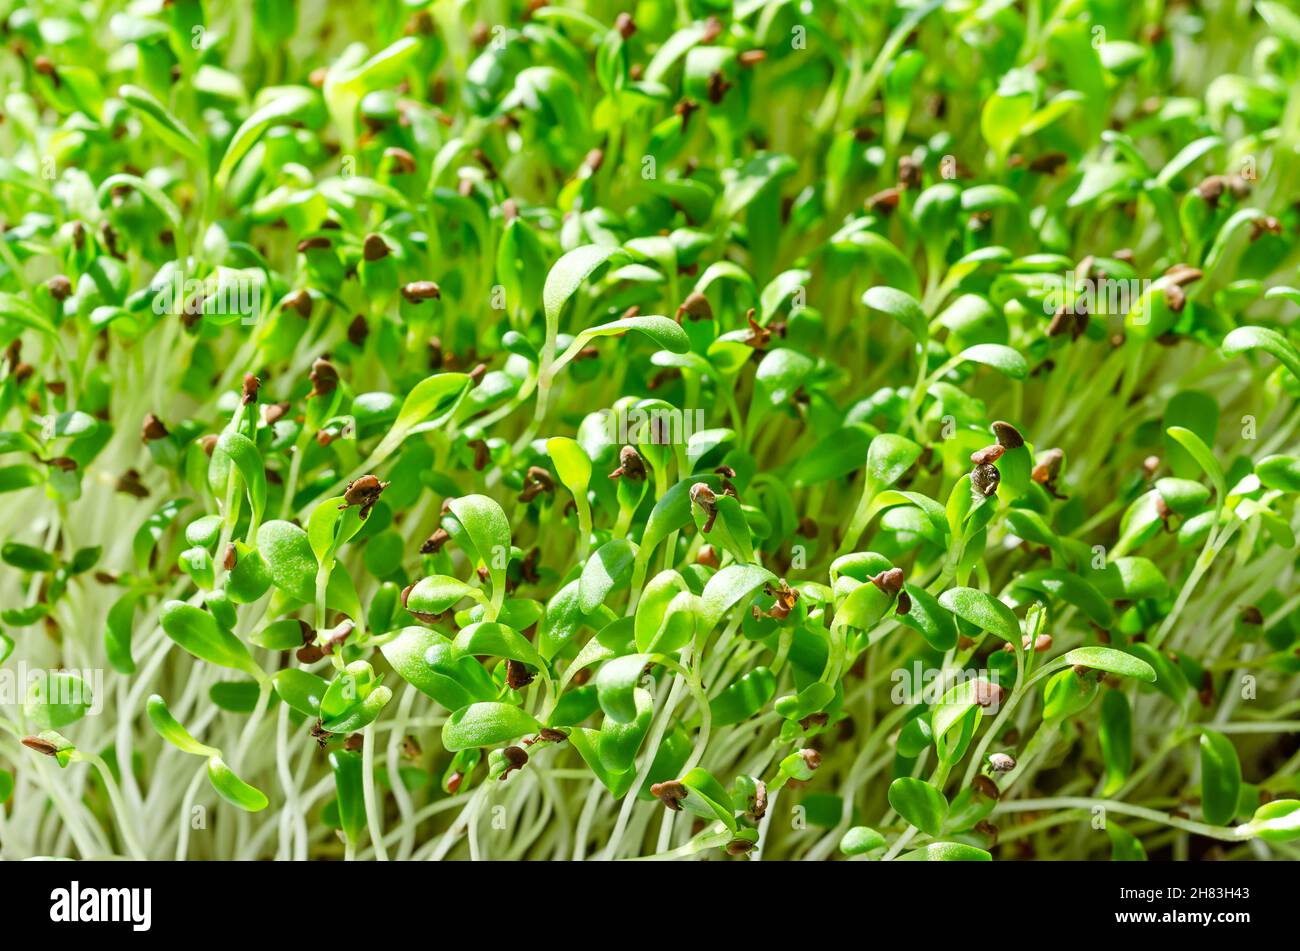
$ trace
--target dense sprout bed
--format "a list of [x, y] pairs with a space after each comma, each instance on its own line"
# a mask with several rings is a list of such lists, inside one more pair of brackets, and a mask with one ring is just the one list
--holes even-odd
[[1286, 2], [1128, 0], [540, 3], [5, 0], [0, 68], [0, 493], [0, 855], [22, 857], [352, 858], [1263, 859], [1300, 856], [1300, 590], [1296, 569], [1300, 355], [1296, 351], [1300, 18]]

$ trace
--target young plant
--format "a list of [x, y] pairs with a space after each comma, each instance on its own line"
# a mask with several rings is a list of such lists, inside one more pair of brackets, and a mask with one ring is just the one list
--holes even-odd
[[876, 861], [1300, 857], [1300, 759], [1286, 738], [1300, 729], [1300, 603], [1296, 555], [1300, 362], [1295, 325], [1300, 130], [1289, 92], [1300, 78], [1300, 22], [1282, 3], [1205, 0], [1195, 18], [1158, 5], [885, 3], [650, 4], [504, 3], [483, 23], [469, 6], [411, 0], [355, 7], [285, 3], [0, 3], [6, 29], [0, 157], [0, 683], [23, 683], [0, 704], [0, 857], [252, 859], [857, 859]]

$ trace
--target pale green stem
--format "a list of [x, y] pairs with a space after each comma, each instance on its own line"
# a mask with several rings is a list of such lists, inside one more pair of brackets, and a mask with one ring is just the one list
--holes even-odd
[[[374, 751], [376, 740], [373, 722], [363, 730], [363, 748], [362, 752], [364, 783], [363, 791], [369, 829], [376, 858], [380, 861], [388, 861], [388, 856], [382, 833], [382, 817], [375, 788], [374, 765]], [[400, 782], [400, 776], [391, 776], [390, 781], [394, 783]]]
[[1143, 819], [1199, 835], [1224, 841], [1240, 842], [1252, 837], [1247, 825], [1232, 827], [1219, 827], [1163, 813], [1156, 810], [1107, 799], [1076, 797], [1048, 797], [1050, 798], [1008, 801], [1000, 802], [993, 810], [994, 814], [1040, 811], [1062, 809], [1102, 810]]

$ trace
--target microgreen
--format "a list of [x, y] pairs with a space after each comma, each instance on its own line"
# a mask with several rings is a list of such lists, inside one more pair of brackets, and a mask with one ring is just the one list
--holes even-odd
[[1300, 857], [1300, 768], [1286, 737], [1300, 731], [1296, 533], [1300, 526], [1300, 339], [1296, 332], [1299, 22], [1283, 3], [1173, 5], [881, 3], [504, 4], [479, 24], [470, 6], [409, 0], [359, 7], [286, 3], [1, 3], [0, 119], [0, 687], [0, 845], [0, 857], [322, 859], [836, 859], [886, 861]]

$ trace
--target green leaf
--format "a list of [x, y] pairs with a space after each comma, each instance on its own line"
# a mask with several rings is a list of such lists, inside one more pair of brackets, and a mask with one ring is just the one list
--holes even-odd
[[260, 522], [266, 504], [267, 484], [264, 465], [260, 453], [253, 442], [241, 433], [234, 430], [225, 430], [213, 450], [209, 472], [209, 483], [215, 496], [220, 499], [224, 498], [231, 464], [235, 466], [243, 480], [253, 514], [254, 522]]
[[1095, 697], [1099, 689], [1096, 680], [1091, 677], [1081, 677], [1072, 669], [1067, 668], [1053, 675], [1044, 687], [1043, 710], [1043, 720], [1048, 723], [1064, 721], [1085, 709]]
[[599, 267], [612, 259], [622, 259], [627, 257], [627, 252], [618, 247], [586, 245], [565, 253], [548, 272], [543, 289], [543, 301], [545, 314], [549, 327], [558, 328], [560, 316], [564, 306], [587, 278]]
[[0, 559], [19, 570], [30, 573], [43, 573], [53, 571], [57, 565], [55, 558], [45, 550], [24, 544], [10, 541], [0, 547]]
[[615, 539], [601, 546], [584, 565], [579, 584], [579, 608], [583, 614], [590, 614], [603, 604], [611, 593], [627, 585], [631, 578], [633, 566], [637, 552], [636, 546], [625, 539]]
[[865, 428], [857, 425], [850, 425], [835, 430], [820, 440], [812, 450], [796, 459], [790, 473], [790, 483], [796, 487], [804, 487], [842, 478], [859, 469], [866, 461], [871, 440]]
[[755, 405], [751, 410], [749, 425], [753, 427], [771, 408], [783, 406], [790, 401], [815, 368], [814, 362], [807, 356], [793, 349], [783, 347], [770, 350], [760, 363], [755, 376]]
[[873, 505], [877, 510], [897, 505], [911, 505], [920, 509], [924, 514], [939, 537], [947, 535], [950, 529], [945, 508], [929, 496], [916, 492], [887, 489], [876, 494]]
[[478, 622], [467, 626], [458, 633], [453, 643], [457, 653], [468, 657], [493, 656], [515, 660], [545, 670], [545, 662], [527, 638], [508, 626], [495, 622]]
[[1210, 499], [1210, 490], [1196, 481], [1168, 477], [1156, 480], [1156, 489], [1170, 510], [1179, 515], [1189, 517], [1197, 514], [1204, 510]]
[[621, 723], [607, 716], [600, 728], [596, 748], [601, 761], [606, 768], [614, 772], [622, 773], [632, 770], [635, 757], [650, 727], [654, 709], [654, 697], [646, 690], [637, 690], [634, 697], [636, 714], [631, 720]]
[[474, 747], [490, 746], [509, 741], [540, 729], [540, 724], [530, 715], [518, 707], [498, 702], [477, 702], [458, 710], [448, 718], [442, 729], [442, 740], [444, 748], [451, 752]]
[[156, 207], [159, 212], [167, 221], [175, 237], [178, 252], [183, 259], [188, 252], [184, 228], [184, 219], [177, 205], [158, 188], [141, 178], [126, 174], [116, 174], [106, 178], [101, 182], [97, 191], [97, 197], [101, 206], [120, 188], [126, 187], [137, 191], [143, 198]]
[[940, 605], [975, 626], [1010, 642], [1018, 647], [1022, 636], [1018, 620], [1010, 608], [997, 599], [984, 592], [969, 588], [957, 587], [943, 592], [938, 599]]
[[[976, 680], [963, 680], [946, 691], [935, 706], [930, 716], [931, 728], [930, 732], [937, 749], [942, 752], [950, 747], [943, 742], [954, 727], [963, 723], [972, 710], [979, 707], [981, 686]], [[976, 715], [976, 723], [982, 715], [982, 707], [980, 713]]]
[[318, 566], [306, 531], [288, 521], [272, 520], [261, 525], [257, 533], [258, 549], [275, 586], [297, 600], [312, 603], [315, 598], [315, 580]]
[[322, 719], [336, 719], [367, 697], [377, 686], [380, 679], [376, 677], [372, 666], [364, 660], [357, 660], [338, 671], [321, 700], [320, 707]]
[[993, 861], [990, 852], [968, 845], [955, 842], [932, 842], [921, 848], [904, 854], [898, 857], [897, 861]]
[[145, 520], [134, 536], [132, 546], [133, 560], [137, 570], [143, 573], [148, 570], [151, 554], [167, 528], [191, 501], [182, 498], [170, 500]]
[[[753, 551], [753, 535], [740, 503], [735, 497], [717, 494], [714, 504], [716, 517], [707, 536], [710, 542], [721, 547], [739, 563], [750, 563], [756, 560]], [[702, 533], [708, 517], [702, 509], [697, 507], [693, 512], [693, 518]]]
[[8, 323], [13, 323], [49, 336], [56, 336], [57, 332], [48, 317], [27, 300], [17, 295], [0, 291], [0, 319]]
[[579, 443], [567, 437], [553, 437], [547, 441], [547, 452], [555, 466], [557, 474], [564, 485], [576, 497], [585, 498], [592, 472], [592, 462]]
[[1113, 612], [1110, 606], [1094, 586], [1077, 575], [1060, 569], [1042, 569], [1021, 574], [1015, 578], [1014, 586], [1026, 587], [1064, 600], [1080, 609], [1096, 624], [1107, 626], [1113, 622]]
[[260, 629], [248, 638], [253, 644], [270, 650], [281, 651], [295, 649], [303, 645], [304, 623], [295, 618], [282, 618]]
[[1235, 515], [1244, 521], [1254, 518], [1259, 518], [1273, 543], [1288, 549], [1295, 546], [1295, 536], [1288, 522], [1269, 508], [1254, 499], [1245, 498], [1236, 503]]
[[1137, 44], [1124, 41], [1108, 41], [1101, 44], [1098, 51], [1102, 65], [1108, 70], [1118, 75], [1127, 75], [1136, 70], [1147, 57], [1147, 50]]
[[628, 723], [637, 717], [635, 693], [645, 668], [651, 659], [649, 654], [630, 654], [610, 660], [604, 663], [593, 679], [601, 708], [608, 717], [618, 723]]
[[412, 388], [403, 401], [392, 427], [381, 445], [396, 447], [408, 433], [423, 425], [433, 417], [435, 423], [453, 409], [469, 387], [470, 380], [467, 374], [457, 373], [439, 373], [426, 378]]
[[1136, 174], [1132, 166], [1125, 162], [1100, 161], [1085, 165], [1081, 179], [1066, 203], [1068, 208], [1078, 208], [1115, 194], [1125, 194], [1131, 191]]
[[407, 610], [413, 613], [439, 615], [446, 611], [477, 590], [472, 586], [455, 578], [444, 575], [434, 575], [422, 579], [416, 583], [407, 596], [406, 603]]
[[707, 820], [722, 822], [734, 832], [737, 828], [735, 816], [735, 807], [725, 789], [711, 773], [699, 767], [695, 767], [678, 781], [687, 789], [687, 796], [679, 802], [684, 810]]
[[1231, 331], [1225, 338], [1221, 347], [1222, 353], [1227, 356], [1233, 356], [1252, 349], [1262, 350], [1272, 355], [1287, 368], [1295, 379], [1300, 380], [1300, 352], [1278, 331], [1268, 328], [1253, 326], [1244, 326]]
[[[1005, 186], [990, 184], [967, 187], [962, 191], [960, 201], [962, 210], [969, 212], [987, 212], [1001, 208], [1020, 206], [1020, 197], [1013, 191]], [[949, 280], [954, 272], [949, 271]]]
[[916, 300], [908, 294], [890, 287], [876, 286], [865, 292], [862, 298], [864, 305], [887, 314], [899, 322], [923, 347], [928, 339], [928, 321], [924, 311]]
[[903, 777], [893, 781], [888, 788], [888, 801], [893, 808], [904, 820], [932, 837], [940, 835], [950, 807], [943, 793], [927, 782], [911, 777]]
[[307, 530], [308, 540], [317, 564], [333, 569], [336, 551], [357, 533], [363, 525], [357, 507], [344, 507], [344, 500], [341, 496], [325, 500], [316, 505], [308, 519]]
[[1064, 90], [1053, 97], [1048, 103], [1036, 110], [1022, 129], [1022, 135], [1031, 135], [1058, 121], [1077, 107], [1086, 102], [1086, 98], [1079, 92], [1072, 90]]
[[1168, 579], [1149, 559], [1138, 557], [1124, 557], [1111, 560], [1103, 569], [1086, 569], [1085, 578], [1104, 596], [1111, 599], [1135, 600], [1164, 597], [1169, 589]]
[[1217, 505], [1222, 505], [1227, 493], [1225, 478], [1223, 471], [1214, 455], [1197, 434], [1186, 428], [1179, 426], [1174, 426], [1167, 429], [1168, 435], [1179, 443], [1193, 458], [1210, 479], [1215, 489]]
[[708, 580], [699, 598], [697, 629], [701, 634], [708, 634], [729, 610], [742, 603], [761, 586], [778, 580], [772, 572], [754, 565], [727, 565]]
[[[801, 288], [806, 288], [812, 279], [812, 272], [801, 269], [792, 269], [783, 272], [771, 280], [763, 289], [760, 296], [759, 305], [760, 322], [764, 324], [777, 313], [783, 303]], [[736, 272], [729, 272], [738, 280], [752, 287], [752, 279], [743, 269]], [[718, 262], [725, 265], [730, 262]]]
[[78, 411], [62, 412], [55, 416], [51, 430], [54, 437], [62, 438], [79, 439], [92, 435], [97, 431], [99, 424], [95, 418], [83, 412]]
[[720, 484], [715, 476], [700, 478], [687, 478], [676, 483], [658, 500], [651, 512], [642, 535], [640, 550], [647, 558], [657, 545], [671, 534], [687, 526], [692, 520], [692, 506], [690, 498], [690, 489], [697, 482], [703, 482], [716, 491]]
[[23, 715], [41, 730], [59, 730], [82, 719], [94, 705], [94, 698], [90, 686], [78, 675], [65, 671], [42, 671], [32, 679], [23, 706]]
[[1292, 456], [1271, 455], [1257, 461], [1253, 470], [1263, 486], [1290, 493], [1300, 493], [1300, 458]]
[[749, 206], [769, 186], [794, 173], [799, 166], [790, 156], [774, 153], [759, 153], [749, 160], [739, 169], [724, 177], [725, 184], [721, 207], [722, 214], [728, 218], [734, 217]]
[[175, 719], [161, 696], [153, 693], [146, 702], [146, 711], [150, 721], [157, 733], [165, 740], [184, 752], [207, 757], [219, 755], [220, 751], [215, 748], [203, 744], [196, 739]]
[[208, 688], [208, 699], [225, 711], [233, 713], [251, 713], [257, 709], [257, 698], [262, 688], [249, 681], [223, 681]]
[[1166, 430], [1163, 439], [1169, 465], [1175, 476], [1188, 479], [1199, 478], [1203, 471], [1199, 465], [1181, 444], [1168, 433], [1167, 429], [1176, 426], [1188, 428], [1210, 446], [1214, 445], [1219, 425], [1219, 403], [1212, 394], [1201, 390], [1180, 390], [1170, 397], [1164, 411], [1163, 424]]
[[11, 466], [0, 467], [0, 494], [20, 490], [42, 484], [44, 480], [44, 474], [32, 465], [20, 464]]
[[1211, 151], [1221, 147], [1224, 143], [1220, 136], [1212, 135], [1197, 139], [1182, 148], [1165, 166], [1156, 177], [1157, 184], [1169, 186], [1181, 175]]
[[574, 579], [553, 595], [547, 604], [538, 629], [538, 639], [539, 649], [543, 657], [552, 658], [575, 636], [587, 617], [579, 606], [579, 579]]
[[374, 688], [364, 699], [348, 708], [345, 712], [334, 718], [322, 720], [322, 728], [328, 732], [342, 734], [352, 733], [363, 729], [377, 718], [393, 695], [390, 688], [381, 685]]
[[335, 750], [330, 753], [329, 760], [334, 775], [340, 825], [347, 840], [354, 845], [360, 840], [366, 829], [367, 821], [364, 792], [363, 756], [359, 753], [346, 750]]
[[673, 353], [682, 354], [690, 351], [690, 341], [682, 327], [673, 320], [663, 316], [646, 315], [627, 317], [585, 329], [577, 336], [561, 358], [555, 362], [557, 367], [566, 363], [596, 337], [621, 335], [633, 330], [644, 334], [660, 347]]
[[172, 600], [164, 603], [160, 612], [160, 622], [167, 635], [189, 653], [201, 660], [221, 666], [243, 671], [263, 682], [267, 677], [245, 646], [233, 633], [220, 627], [212, 614], [180, 601]]
[[1101, 706], [1101, 716], [1098, 736], [1104, 762], [1106, 766], [1106, 780], [1102, 790], [1102, 796], [1111, 796], [1120, 789], [1131, 771], [1133, 758], [1132, 739], [1132, 718], [1131, 707], [1125, 694], [1118, 690], [1109, 690], [1103, 696]]
[[630, 791], [635, 779], [635, 771], [631, 769], [621, 770], [614, 770], [605, 766], [600, 750], [602, 731], [579, 727], [572, 730], [569, 735], [569, 742], [579, 753], [583, 760], [598, 779], [616, 799], [621, 799]]
[[167, 145], [193, 161], [201, 161], [204, 157], [203, 148], [190, 130], [183, 125], [175, 115], [151, 93], [140, 87], [128, 84], [120, 87], [119, 96], [141, 116], [147, 126]]
[[234, 543], [236, 558], [236, 564], [226, 577], [226, 593], [232, 601], [238, 604], [252, 604], [259, 600], [272, 585], [271, 577], [259, 552], [237, 539]]
[[1039, 82], [1029, 70], [1015, 69], [1006, 73], [1001, 79], [996, 91], [984, 103], [980, 117], [980, 129], [983, 137], [1000, 161], [1005, 161], [1012, 147], [1029, 121], [1037, 106]]
[[459, 656], [450, 640], [443, 635], [422, 627], [410, 626], [401, 629], [393, 639], [382, 644], [380, 649], [387, 661], [404, 680], [449, 710], [458, 710], [475, 702], [493, 699], [498, 695], [498, 688], [481, 664], [471, 658]]
[[245, 681], [236, 682], [218, 682], [209, 689], [209, 698], [219, 709], [241, 714], [250, 714], [256, 710], [259, 702], [260, 688], [256, 683]]
[[194, 520], [187, 525], [185, 531], [185, 539], [192, 546], [211, 549], [218, 541], [224, 521], [220, 515], [213, 514], [202, 516]]
[[955, 647], [958, 639], [957, 625], [952, 614], [942, 606], [936, 598], [923, 588], [907, 583], [904, 587], [911, 601], [911, 610], [905, 615], [898, 615], [896, 620], [921, 634], [930, 646], [939, 651], [947, 651]]
[[1292, 799], [1279, 799], [1260, 806], [1245, 827], [1257, 838], [1271, 842], [1288, 842], [1300, 838], [1300, 800]]
[[322, 678], [310, 672], [297, 668], [286, 668], [276, 672], [272, 679], [276, 693], [290, 708], [312, 718], [319, 718], [321, 714], [321, 703], [330, 685]]
[[1236, 814], [1242, 780], [1241, 766], [1234, 746], [1226, 736], [1212, 730], [1202, 729], [1200, 737], [1201, 791], [1202, 811], [1206, 822], [1213, 825], [1225, 825], [1232, 821]]
[[881, 433], [872, 440], [868, 452], [866, 471], [867, 488], [863, 490], [872, 497], [892, 485], [906, 473], [922, 454], [922, 447], [907, 438], [890, 433]]
[[1069, 665], [1086, 667], [1105, 671], [1149, 683], [1153, 683], [1157, 680], [1155, 670], [1143, 660], [1114, 648], [1095, 646], [1087, 646], [1072, 650], [1063, 655], [1061, 660]]
[[685, 581], [677, 571], [667, 570], [656, 575], [644, 586], [636, 607], [634, 624], [635, 640], [638, 650], [645, 652], [649, 651], [661, 630], [670, 605], [678, 595], [688, 590]]
[[[365, 50], [358, 46], [349, 49], [326, 73], [322, 91], [331, 118], [343, 135], [343, 140], [349, 150], [355, 146], [355, 116], [357, 108], [367, 94], [398, 83], [420, 51], [422, 42], [412, 36], [404, 36], [363, 61], [357, 62]], [[351, 55], [353, 49], [361, 51]]]
[[38, 738], [53, 747], [54, 752], [52, 754], [61, 769], [66, 767], [75, 760], [81, 759], [81, 755], [78, 749], [65, 737], [53, 730], [43, 730], [38, 734]]
[[759, 666], [737, 678], [710, 702], [713, 727], [719, 727], [741, 722], [758, 713], [775, 695], [777, 687], [776, 677], [768, 667]]
[[219, 755], [214, 754], [209, 758], [207, 767], [209, 779], [213, 787], [226, 801], [247, 812], [257, 812], [266, 808], [269, 804], [267, 797], [259, 790], [245, 782], [233, 772]]
[[1147, 855], [1140, 841], [1131, 833], [1113, 821], [1109, 821], [1106, 826], [1107, 833], [1111, 840], [1111, 861], [1147, 861]]
[[839, 846], [841, 853], [848, 856], [862, 855], [885, 847], [887, 843], [883, 835], [874, 829], [863, 826], [853, 826], [842, 836]]
[[503, 510], [495, 500], [483, 495], [469, 495], [449, 500], [447, 504], [451, 512], [465, 529], [479, 557], [484, 560], [491, 579], [494, 603], [499, 607], [503, 602], [505, 594], [506, 571], [511, 551], [511, 532], [509, 523]]
[[663, 82], [675, 63], [693, 47], [709, 35], [709, 26], [702, 20], [687, 25], [676, 31], [664, 41], [650, 61], [645, 71], [645, 78], [652, 82]]
[[565, 727], [578, 725], [599, 711], [598, 699], [593, 685], [588, 684], [565, 692], [560, 698], [549, 717], [547, 725], [553, 727]]
[[834, 623], [864, 631], [871, 629], [880, 621], [894, 604], [895, 598], [868, 581], [857, 585], [838, 607]]
[[234, 134], [218, 167], [214, 179], [215, 189], [223, 192], [235, 167], [268, 128], [274, 125], [284, 124], [302, 117], [318, 102], [317, 95], [313, 90], [303, 87], [281, 87], [269, 103], [256, 111], [243, 122]]
[[1145, 642], [1137, 642], [1129, 645], [1129, 652], [1147, 661], [1157, 673], [1156, 689], [1176, 705], [1181, 705], [1188, 696], [1188, 682], [1180, 667], [1164, 653], [1153, 648]]
[[1007, 377], [1018, 380], [1026, 379], [1029, 372], [1028, 364], [1022, 355], [1016, 350], [1004, 345], [992, 343], [975, 344], [963, 350], [953, 358], [953, 363], [974, 362], [992, 367]]

